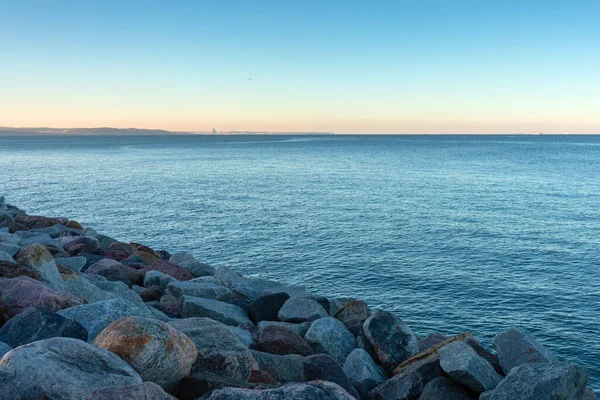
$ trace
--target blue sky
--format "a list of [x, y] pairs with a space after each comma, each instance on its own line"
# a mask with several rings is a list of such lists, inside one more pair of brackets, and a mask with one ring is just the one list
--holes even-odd
[[470, 1], [382, 1], [378, 2], [328, 1], [14, 1], [0, 0], [0, 125], [72, 127], [89, 126], [141, 127], [185, 130], [333, 131], [354, 133], [457, 132], [600, 132], [600, 1]]

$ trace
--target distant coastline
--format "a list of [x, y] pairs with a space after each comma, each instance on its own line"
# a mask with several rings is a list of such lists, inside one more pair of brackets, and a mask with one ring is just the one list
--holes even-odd
[[44, 127], [34, 128], [27, 127], [23, 128], [4, 127], [0, 127], [0, 135], [118, 135], [141, 136], [181, 135], [332, 135], [335, 133], [329, 132], [278, 132], [256, 131], [171, 131], [157, 129], [115, 128], [106, 127], [94, 128], [48, 128]]

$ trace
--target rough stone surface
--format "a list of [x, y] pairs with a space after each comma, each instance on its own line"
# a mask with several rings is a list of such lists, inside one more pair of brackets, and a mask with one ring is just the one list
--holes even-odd
[[354, 326], [363, 324], [366, 319], [371, 315], [371, 311], [367, 304], [364, 301], [352, 298], [338, 298], [330, 301], [330, 308], [329, 312], [331, 316], [341, 321], [349, 329]]
[[194, 277], [190, 272], [176, 264], [165, 260], [158, 260], [144, 270], [147, 272], [153, 270], [157, 271], [162, 272], [180, 281], [183, 281], [193, 279]]
[[503, 378], [494, 369], [491, 364], [482, 358], [467, 344], [461, 341], [455, 341], [446, 345], [439, 350], [440, 360], [440, 364], [442, 368], [450, 377], [479, 394], [485, 391], [494, 389]]
[[10, 263], [15, 264], [16, 262], [10, 254], [1, 250], [0, 251], [0, 262], [3, 261], [9, 262]]
[[417, 339], [418, 348], [420, 352], [424, 351], [433, 346], [443, 342], [449, 339], [448, 337], [442, 334], [436, 333], [432, 333], [425, 337]]
[[508, 374], [511, 369], [525, 363], [552, 362], [556, 362], [559, 360], [547, 350], [544, 346], [539, 343], [530, 335], [522, 330], [512, 327], [496, 336], [493, 340], [493, 345], [497, 352], [500, 364], [505, 374]]
[[141, 297], [127, 286], [127, 285], [120, 281], [102, 281], [98, 282], [94, 282], [93, 284], [102, 290], [127, 301], [140, 307], [144, 308], [145, 304]]
[[0, 358], [1, 358], [13, 348], [7, 344], [3, 342], [0, 342]]
[[209, 265], [200, 262], [196, 260], [192, 254], [187, 252], [176, 252], [170, 256], [169, 261], [170, 261], [179, 265], [183, 268], [187, 270], [193, 275], [197, 277], [214, 275], [215, 269]]
[[192, 376], [206, 372], [211, 372], [221, 376], [226, 376], [239, 382], [247, 382], [254, 360], [250, 351], [223, 323], [207, 318], [189, 318], [170, 321], [169, 325], [187, 335], [195, 345], [198, 353], [198, 357], [192, 368]]
[[95, 390], [89, 399], [85, 400], [176, 400], [176, 398], [167, 393], [158, 385], [152, 382], [143, 382], [145, 383], [130, 385], [106, 388]]
[[409, 374], [407, 375], [397, 375], [386, 381], [372, 390], [370, 394], [370, 400], [416, 400], [423, 389], [422, 380], [418, 374]]
[[235, 326], [226, 325], [227, 329], [236, 335], [241, 342], [248, 348], [254, 348], [255, 342], [255, 336], [258, 336], [257, 332], [256, 327], [251, 327], [246, 324], [245, 325]]
[[240, 324], [252, 324], [244, 310], [234, 305], [214, 300], [188, 296], [182, 296], [181, 301], [181, 314], [183, 318], [198, 317], [207, 317], [224, 323], [228, 325], [236, 326]]
[[86, 276], [83, 276], [78, 279], [72, 279], [64, 282], [60, 289], [63, 292], [81, 298], [90, 304], [111, 299], [117, 298], [117, 296], [111, 293], [106, 292], [95, 285], [95, 282], [88, 280]]
[[149, 271], [145, 274], [143, 282], [143, 286], [147, 288], [151, 286], [158, 286], [163, 294], [167, 293], [168, 284], [172, 282], [178, 282], [177, 280], [169, 275], [163, 273], [159, 271]]
[[87, 236], [79, 236], [81, 237], [70, 238], [66, 238], [61, 243], [63, 247], [68, 253], [72, 255], [76, 255], [80, 253], [94, 253], [99, 247], [99, 241], [95, 237]]
[[152, 285], [154, 286], [150, 286], [147, 288], [143, 288], [138, 292], [137, 292], [140, 297], [144, 302], [155, 301], [159, 301], [162, 296], [162, 293], [159, 287], [160, 286]]
[[85, 274], [97, 274], [103, 276], [110, 281], [120, 281], [124, 283], [129, 287], [138, 282], [140, 278], [139, 272], [135, 269], [112, 259], [103, 259], [95, 263], [85, 270]]
[[418, 400], [478, 400], [478, 396], [469, 391], [463, 386], [452, 379], [445, 377], [437, 377], [425, 385], [421, 394]]
[[0, 365], [0, 399], [84, 399], [92, 394], [96, 389], [125, 385], [140, 384], [142, 380], [133, 368], [115, 354], [98, 348], [80, 340], [69, 338], [52, 338], [35, 342], [15, 349], [4, 356]]
[[24, 276], [29, 277], [36, 280], [41, 280], [41, 276], [37, 271], [32, 268], [6, 261], [0, 261], [0, 277], [10, 278], [14, 278], [20, 276]]
[[251, 320], [255, 323], [262, 321], [278, 321], [278, 312], [284, 304], [290, 297], [287, 293], [276, 293], [273, 294], [262, 296], [251, 303], [248, 307], [248, 314]]
[[267, 372], [278, 382], [301, 382], [305, 381], [304, 361], [302, 356], [293, 354], [287, 355], [276, 355], [259, 351], [252, 350], [252, 355], [257, 364], [259, 369]]
[[74, 257], [55, 257], [54, 259], [56, 264], [62, 265], [76, 272], [81, 272], [82, 268], [86, 265], [87, 261], [85, 257], [76, 256]]
[[274, 326], [269, 326], [260, 331], [256, 345], [257, 350], [269, 353], [282, 355], [289, 354], [298, 354], [304, 356], [312, 355], [313, 351], [311, 347], [303, 338], [299, 336], [293, 331], [285, 327], [272, 325]]
[[230, 300], [232, 298], [232, 294], [231, 290], [221, 285], [207, 282], [179, 281], [169, 282], [167, 288], [168, 292], [179, 298], [183, 296], [190, 296], [203, 298], [225, 302]]
[[14, 257], [21, 249], [21, 248], [18, 244], [14, 243], [0, 241], [0, 251], [2, 251], [8, 254], [12, 257]]
[[84, 327], [75, 321], [64, 317], [52, 311], [34, 307], [31, 308], [9, 320], [0, 330], [0, 341], [7, 343], [14, 348], [19, 346], [25, 344], [44, 339], [55, 337], [69, 337], [86, 341], [87, 339], [87, 332]]
[[368, 398], [368, 394], [372, 389], [381, 384], [386, 380], [385, 374], [383, 368], [375, 364], [370, 355], [364, 349], [354, 349], [347, 357], [343, 367], [343, 371], [356, 389], [362, 399]]
[[583, 395], [582, 400], [597, 400], [597, 396], [596, 395], [590, 388], [586, 388], [586, 389]]
[[18, 263], [31, 268], [38, 272], [41, 278], [41, 280], [55, 285], [59, 285], [62, 283], [62, 279], [52, 256], [45, 246], [38, 244], [34, 244], [24, 248], [15, 256]]
[[292, 383], [273, 389], [259, 390], [255, 389], [233, 388], [224, 388], [215, 390], [208, 398], [208, 400], [284, 400], [288, 399], [303, 400], [353, 400], [353, 397], [348, 394], [344, 389], [332, 382], [315, 381], [306, 383]]
[[140, 317], [124, 317], [110, 324], [95, 338], [93, 344], [100, 348], [113, 352], [129, 363], [139, 374], [144, 381], [150, 381], [157, 384], [167, 391], [171, 391], [175, 389], [182, 378], [189, 375], [193, 364], [196, 360], [197, 352], [193, 343], [186, 335], [165, 323], [157, 320]]
[[286, 301], [278, 313], [279, 320], [286, 322], [303, 323], [301, 322], [313, 321], [320, 318], [328, 316], [326, 310], [315, 300], [303, 297], [292, 297]]
[[240, 306], [245, 307], [262, 296], [264, 290], [275, 285], [280, 286], [274, 282], [258, 279], [249, 279], [225, 267], [221, 266], [216, 269], [214, 276], [219, 282], [229, 288], [233, 291]]
[[317, 354], [304, 358], [304, 371], [306, 380], [321, 380], [333, 382], [339, 385], [347, 391], [351, 395], [357, 398], [359, 397], [358, 393], [346, 375], [338, 362], [330, 356], [325, 354]]
[[165, 312], [169, 317], [179, 318], [181, 314], [180, 311], [181, 300], [177, 298], [170, 294], [165, 294], [167, 295], [162, 296], [159, 302], [162, 308], [161, 311]]
[[312, 322], [298, 323], [293, 323], [274, 321], [260, 321], [257, 326], [259, 333], [264, 329], [269, 326], [281, 326], [292, 330], [298, 334], [299, 336], [304, 337], [306, 333], [312, 324]]
[[415, 335], [405, 322], [387, 312], [381, 311], [377, 311], [365, 321], [363, 327], [365, 338], [370, 345], [377, 356], [381, 365], [389, 371], [399, 364], [418, 352], [418, 347]]
[[311, 346], [316, 353], [324, 353], [333, 357], [336, 361], [342, 365], [345, 361], [347, 356], [356, 348], [356, 343], [355, 338], [341, 321], [332, 317], [324, 317], [314, 321], [308, 330], [305, 335], [305, 339]]

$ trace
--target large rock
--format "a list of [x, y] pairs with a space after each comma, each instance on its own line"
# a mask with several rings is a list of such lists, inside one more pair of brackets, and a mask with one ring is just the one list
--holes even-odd
[[362, 399], [368, 398], [368, 394], [372, 389], [381, 384], [386, 380], [385, 374], [382, 367], [376, 365], [369, 354], [364, 349], [354, 349], [347, 357], [343, 367], [343, 371], [356, 389]]
[[339, 385], [347, 391], [351, 395], [357, 398], [359, 397], [358, 393], [346, 375], [338, 362], [330, 356], [325, 354], [317, 354], [304, 358], [304, 371], [306, 380], [321, 380], [333, 382]]
[[82, 268], [86, 265], [87, 261], [85, 257], [76, 256], [74, 257], [55, 257], [55, 263], [62, 265], [76, 272], [81, 272]]
[[207, 317], [224, 323], [228, 325], [236, 326], [240, 324], [252, 324], [244, 310], [237, 306], [219, 301], [188, 296], [182, 296], [181, 301], [181, 314], [183, 318], [198, 317]]
[[0, 365], [0, 399], [85, 399], [98, 389], [125, 385], [140, 384], [142, 380], [133, 368], [115, 354], [98, 348], [80, 340], [69, 338], [52, 338], [39, 341], [14, 349], [4, 356]]
[[2, 251], [8, 254], [12, 257], [14, 257], [21, 249], [21, 248], [18, 244], [9, 242], [0, 241], [0, 251]]
[[160, 298], [159, 302], [161, 307], [161, 311], [165, 312], [165, 314], [171, 317], [178, 318], [181, 316], [181, 300], [175, 297], [171, 294], [166, 294]]
[[221, 285], [207, 282], [181, 281], [173, 281], [168, 284], [168, 292], [179, 298], [183, 296], [190, 296], [204, 298], [224, 302], [228, 301], [232, 298], [232, 294], [231, 290]]
[[461, 341], [454, 341], [442, 347], [439, 351], [441, 367], [449, 376], [477, 393], [481, 393], [485, 391], [494, 389], [503, 378], [494, 369], [491, 364], [478, 355], [472, 347]]
[[274, 326], [269, 326], [260, 331], [256, 345], [257, 350], [269, 353], [281, 355], [290, 354], [298, 354], [304, 356], [312, 355], [313, 351], [311, 347], [304, 339], [288, 328], [272, 325]]
[[94, 283], [98, 288], [115, 296], [123, 299], [141, 308], [145, 308], [145, 304], [142, 298], [125, 284], [120, 281], [100, 281]]
[[94, 237], [88, 236], [78, 236], [80, 237], [68, 238], [64, 238], [61, 243], [65, 251], [72, 255], [76, 255], [80, 253], [94, 253], [98, 249], [100, 245], [98, 240]]
[[0, 330], [0, 341], [7, 343], [14, 348], [29, 343], [44, 339], [55, 337], [69, 337], [86, 341], [87, 339], [87, 332], [84, 327], [75, 321], [64, 317], [54, 312], [40, 308], [32, 307], [31, 308], [9, 320]]
[[260, 390], [256, 389], [232, 388], [224, 388], [215, 390], [208, 398], [208, 400], [283, 400], [287, 399], [302, 400], [353, 400], [353, 397], [342, 388], [333, 382], [315, 381], [306, 383], [293, 383], [287, 384], [275, 389]]
[[306, 333], [305, 338], [316, 353], [323, 353], [328, 354], [338, 361], [343, 366], [347, 356], [356, 348], [356, 342], [355, 338], [341, 321], [332, 317], [324, 317], [314, 321]]
[[278, 316], [279, 320], [286, 322], [291, 322], [298, 323], [317, 320], [317, 319], [328, 316], [326, 310], [314, 299], [303, 297], [292, 297], [286, 301], [279, 311]]
[[477, 400], [478, 396], [471, 392], [454, 380], [442, 376], [434, 379], [425, 385], [421, 394], [418, 400]]
[[255, 323], [262, 321], [278, 321], [278, 312], [284, 304], [290, 297], [287, 293], [276, 293], [273, 294], [262, 296], [251, 303], [248, 307], [248, 314], [251, 320]]
[[370, 345], [377, 356], [381, 365], [389, 371], [399, 364], [418, 352], [418, 347], [415, 335], [405, 322], [387, 312], [381, 311], [377, 311], [365, 321], [363, 327], [365, 338]]
[[95, 285], [96, 282], [86, 279], [83, 276], [78, 279], [72, 279], [65, 281], [60, 289], [63, 292], [81, 298], [90, 304], [98, 302], [117, 298], [117, 296], [111, 293], [105, 291]]
[[569, 362], [558, 362], [554, 363], [526, 363], [512, 369], [509, 373], [497, 386], [493, 391], [490, 400], [516, 400], [565, 399], [579, 400], [583, 398], [588, 380], [588, 376], [585, 370], [576, 364]]
[[194, 277], [190, 272], [176, 264], [165, 260], [158, 260], [144, 270], [146, 273], [151, 270], [162, 272], [180, 281], [183, 281], [193, 279]]
[[442, 334], [437, 333], [433, 333], [423, 338], [418, 338], [417, 341], [418, 347], [420, 352], [424, 351], [449, 339], [448, 337]]
[[176, 398], [167, 393], [158, 385], [152, 382], [143, 382], [145, 383], [114, 387], [104, 388], [96, 390], [87, 400], [167, 400], [176, 400]]
[[341, 321], [349, 329], [358, 325], [362, 326], [366, 319], [371, 316], [371, 311], [367, 304], [364, 301], [351, 298], [338, 298], [330, 301], [330, 308], [329, 312], [331, 316]]
[[282, 355], [277, 355], [254, 350], [252, 350], [252, 355], [257, 364], [259, 369], [268, 373], [274, 379], [279, 382], [301, 382], [305, 381], [304, 360], [302, 356], [294, 354]]
[[1, 250], [0, 251], [0, 262], [4, 261], [7, 262], [14, 264], [16, 263], [16, 262], [11, 255]]
[[194, 256], [190, 253], [186, 252], [176, 252], [170, 256], [169, 261], [174, 263], [189, 271], [193, 275], [197, 277], [214, 275], [215, 269], [209, 265], [200, 262], [196, 260]]
[[495, 337], [493, 340], [493, 345], [497, 352], [500, 364], [505, 374], [508, 374], [511, 369], [525, 363], [556, 362], [559, 360], [547, 350], [544, 346], [539, 343], [528, 333], [514, 327], [508, 329]]
[[73, 307], [60, 311], [59, 314], [65, 317], [70, 318], [78, 322], [86, 328], [88, 335], [88, 341], [94, 340], [98, 334], [113, 322], [123, 317], [132, 316], [142, 316], [152, 318], [152, 314], [149, 310], [138, 307], [122, 299], [113, 299], [90, 304], [86, 304]]
[[140, 273], [135, 269], [112, 259], [103, 259], [95, 263], [85, 270], [85, 274], [97, 274], [103, 276], [110, 281], [120, 281], [124, 283], [129, 287], [138, 282], [140, 278]]
[[12, 347], [7, 344], [3, 342], [0, 342], [0, 359], [7, 353], [11, 350], [12, 350]]
[[144, 381], [150, 381], [157, 384], [167, 391], [171, 391], [175, 389], [182, 378], [189, 375], [193, 364], [197, 357], [197, 351], [191, 340], [183, 333], [161, 321], [140, 317], [124, 317], [110, 324], [95, 338], [93, 344], [100, 348], [113, 352], [129, 363], [139, 374]]
[[259, 333], [264, 329], [269, 326], [281, 326], [293, 330], [297, 334], [302, 337], [304, 336], [312, 324], [312, 322], [298, 323], [300, 324], [286, 322], [274, 321], [260, 321], [257, 326]]
[[51, 227], [55, 225], [63, 225], [67, 223], [69, 219], [62, 217], [56, 218], [52, 218], [41, 216], [21, 214], [15, 217], [15, 221], [26, 226], [29, 229], [33, 229], [46, 228]]
[[149, 271], [145, 274], [143, 282], [143, 286], [147, 288], [151, 286], [158, 286], [162, 293], [165, 294], [168, 288], [168, 284], [172, 282], [178, 282], [176, 279], [169, 275], [163, 273], [159, 271]]
[[82, 304], [82, 301], [73, 297], [58, 293], [48, 286], [34, 279], [27, 277], [18, 277], [10, 279], [0, 279], [0, 303], [6, 308], [6, 312], [9, 317], [13, 317], [18, 314], [25, 311], [31, 307], [38, 307], [53, 311], [58, 311], [70, 307]]
[[0, 277], [9, 278], [13, 278], [21, 276], [29, 277], [36, 280], [41, 280], [41, 276], [37, 271], [32, 268], [6, 261], [0, 261]]
[[192, 376], [206, 372], [210, 372], [242, 382], [247, 382], [254, 360], [250, 351], [224, 324], [208, 318], [189, 318], [169, 322], [169, 325], [187, 335], [195, 345], [198, 353], [198, 357], [192, 368]]
[[23, 249], [15, 256], [18, 263], [31, 268], [38, 272], [43, 282], [44, 281], [56, 285], [62, 284], [62, 280], [54, 260], [51, 254], [46, 248], [45, 246], [38, 244], [33, 244], [35, 245], [28, 246]]
[[421, 377], [417, 374], [404, 374], [400, 375], [397, 375], [386, 381], [372, 390], [370, 393], [370, 400], [416, 400], [423, 389], [423, 385]]
[[221, 266], [216, 269], [214, 276], [220, 283], [231, 289], [234, 293], [238, 302], [241, 306], [246, 307], [251, 303], [259, 298], [263, 295], [263, 291], [274, 286], [281, 286], [270, 281], [259, 279], [250, 279], [242, 276], [226, 267]]

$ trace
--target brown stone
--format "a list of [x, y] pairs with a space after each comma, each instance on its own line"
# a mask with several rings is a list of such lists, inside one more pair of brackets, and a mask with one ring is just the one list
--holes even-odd
[[32, 278], [39, 281], [41, 278], [38, 272], [31, 268], [20, 264], [17, 264], [6, 261], [0, 261], [0, 277], [9, 278], [14, 278], [20, 276], [24, 276]]
[[84, 229], [80, 223], [74, 220], [69, 220], [65, 226], [69, 228], [82, 230]]

